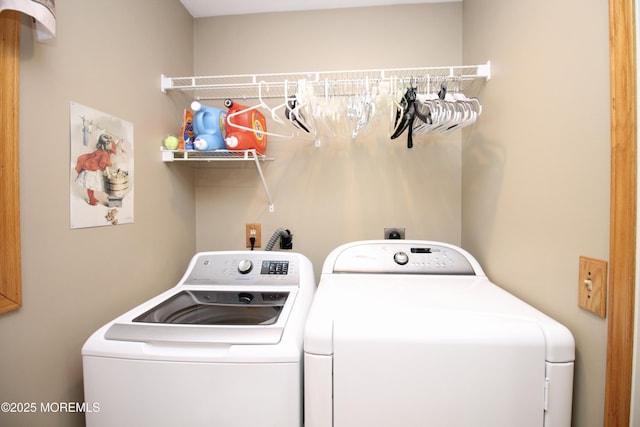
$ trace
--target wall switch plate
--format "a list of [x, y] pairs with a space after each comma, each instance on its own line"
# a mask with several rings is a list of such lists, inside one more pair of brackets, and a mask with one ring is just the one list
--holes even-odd
[[384, 228], [384, 239], [405, 239], [405, 228], [403, 227], [387, 227], [389, 228]]
[[247, 223], [246, 226], [246, 247], [251, 249], [251, 242], [250, 238], [255, 236], [255, 242], [253, 246], [255, 248], [261, 248], [261, 224], [257, 223]]
[[578, 298], [578, 305], [583, 308], [592, 312], [602, 317], [606, 317], [606, 304], [607, 300], [606, 296], [607, 284], [607, 261], [580, 256], [579, 261]]

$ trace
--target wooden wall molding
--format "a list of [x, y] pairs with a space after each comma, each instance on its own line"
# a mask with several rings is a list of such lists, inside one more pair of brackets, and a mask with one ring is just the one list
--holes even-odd
[[19, 113], [20, 12], [5, 10], [0, 13], [0, 313], [20, 308], [22, 301], [21, 278], [21, 263], [19, 193], [19, 120]]
[[629, 425], [630, 418], [633, 360], [636, 248], [637, 158], [637, 123], [635, 17], [635, 0], [609, 0], [609, 11], [611, 102], [611, 167], [609, 283], [609, 310], [606, 374], [604, 427], [621, 427]]

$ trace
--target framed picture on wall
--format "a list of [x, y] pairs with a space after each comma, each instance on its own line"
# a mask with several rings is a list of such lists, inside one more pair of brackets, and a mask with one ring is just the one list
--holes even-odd
[[129, 122], [86, 106], [71, 102], [70, 109], [70, 223], [71, 229], [132, 223], [134, 219], [134, 190], [133, 125]]

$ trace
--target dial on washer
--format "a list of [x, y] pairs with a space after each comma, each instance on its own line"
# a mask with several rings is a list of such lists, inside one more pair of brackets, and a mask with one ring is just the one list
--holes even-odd
[[244, 259], [246, 260], [241, 260], [238, 265], [238, 272], [241, 274], [245, 274], [249, 273], [252, 269], [253, 267], [253, 263], [249, 260]]

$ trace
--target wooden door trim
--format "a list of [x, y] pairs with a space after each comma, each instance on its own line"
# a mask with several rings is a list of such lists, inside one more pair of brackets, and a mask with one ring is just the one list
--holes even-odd
[[0, 13], [0, 313], [20, 308], [22, 301], [20, 228], [19, 173], [19, 120], [19, 81], [20, 49], [20, 12], [5, 10]]
[[610, 110], [611, 124], [611, 166], [609, 284], [608, 327], [604, 427], [628, 426], [630, 421], [633, 359], [636, 249], [637, 153], [637, 106], [636, 89], [635, 0], [609, 0], [610, 76], [611, 100]]

